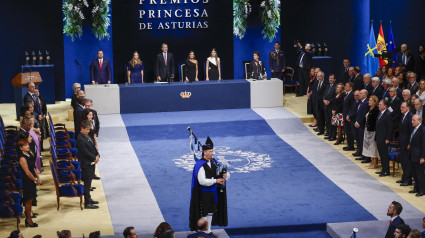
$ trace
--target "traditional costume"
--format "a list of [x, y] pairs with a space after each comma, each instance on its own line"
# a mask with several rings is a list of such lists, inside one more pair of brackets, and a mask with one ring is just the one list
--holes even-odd
[[[228, 222], [227, 213], [227, 204], [226, 185], [222, 185], [216, 184], [216, 179], [223, 178], [223, 174], [220, 174], [219, 169], [221, 165], [218, 161], [213, 158], [209, 161], [204, 158], [196, 162], [193, 170], [191, 192], [190, 213], [189, 218], [190, 224], [190, 230], [195, 231], [197, 230], [197, 223], [200, 218], [203, 217], [207, 219], [209, 229], [207, 233], [211, 233], [211, 225], [223, 226], [227, 226]], [[202, 147], [203, 151], [209, 150], [213, 150], [213, 143], [209, 137], [208, 137], [205, 144]], [[229, 175], [226, 170], [228, 180]]]

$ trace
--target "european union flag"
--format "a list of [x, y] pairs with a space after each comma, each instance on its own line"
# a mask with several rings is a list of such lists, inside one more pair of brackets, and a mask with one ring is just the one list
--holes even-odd
[[[394, 52], [395, 46], [396, 48], [394, 38], [392, 30], [391, 22], [390, 21], [390, 25], [388, 37], [388, 42], [387, 51], [390, 52]], [[392, 60], [392, 62], [387, 62], [391, 65], [393, 66], [396, 64], [393, 62], [397, 62], [397, 54], [394, 54], [394, 56]]]
[[371, 75], [375, 75], [376, 71], [379, 66], [379, 62], [378, 58], [374, 58], [374, 54], [378, 54], [376, 41], [373, 28], [373, 24], [372, 22], [371, 26], [369, 38], [369, 42], [366, 47], [366, 51], [364, 61], [364, 68], [367, 70], [365, 71], [371, 74]]

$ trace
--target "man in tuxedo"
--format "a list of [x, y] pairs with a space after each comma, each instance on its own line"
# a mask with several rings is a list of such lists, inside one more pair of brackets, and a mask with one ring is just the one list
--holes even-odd
[[280, 43], [276, 41], [274, 45], [275, 49], [270, 51], [269, 56], [269, 65], [271, 73], [273, 78], [278, 78], [282, 80], [283, 78], [283, 72], [284, 74], [286, 68], [286, 64], [285, 55], [283, 50], [280, 50]]
[[401, 100], [397, 95], [396, 89], [393, 87], [392, 86], [389, 90], [388, 109], [389, 110], [391, 114], [391, 118], [393, 122], [394, 128], [395, 129], [398, 127], [399, 121], [401, 117], [400, 104], [401, 106]]
[[90, 79], [92, 84], [110, 84], [112, 80], [112, 72], [110, 63], [108, 59], [104, 58], [104, 54], [102, 50], [99, 50], [97, 53], [98, 58], [93, 60], [90, 66]]
[[391, 217], [385, 238], [394, 238], [394, 233], [397, 226], [401, 224], [405, 224], [403, 219], [400, 216], [401, 213], [403, 209], [402, 205], [398, 202], [394, 201], [389, 205], [387, 212], [387, 216]]
[[407, 81], [408, 79], [408, 85], [407, 83], [406, 89], [409, 89], [412, 95], [416, 93], [418, 89], [419, 85], [417, 81], [417, 77], [416, 73], [412, 72], [413, 71], [408, 71], [406, 75]]
[[81, 115], [85, 107], [84, 105], [86, 104], [87, 100], [85, 97], [79, 97], [78, 100], [78, 107], [77, 105], [74, 111], [73, 110], [74, 121], [75, 137], [77, 137], [77, 136], [80, 132], [79, 128], [80, 128], [81, 119]]
[[298, 96], [302, 96], [306, 94], [309, 80], [310, 80], [309, 73], [310, 70], [313, 65], [313, 59], [312, 61], [313, 53], [311, 50], [311, 45], [307, 43], [303, 50], [301, 43], [298, 42], [297, 46], [298, 62], [297, 60], [298, 66], [298, 78], [300, 87], [299, 88], [297, 97]]
[[166, 43], [162, 43], [161, 48], [162, 52], [158, 54], [157, 54], [155, 62], [155, 77], [158, 82], [161, 82], [174, 81], [175, 74], [173, 53], [168, 52], [168, 46]]
[[355, 92], [352, 91], [353, 85], [353, 83], [349, 82], [348, 81], [345, 85], [345, 95], [343, 103], [344, 130], [346, 135], [347, 145], [347, 146], [342, 148], [345, 151], [350, 151], [354, 150], [354, 142], [353, 131], [351, 123], [352, 120], [354, 120], [356, 111], [355, 109], [358, 105], [359, 97], [359, 91], [355, 91]]
[[361, 70], [359, 66], [355, 66], [354, 69], [354, 83], [353, 81], [354, 85], [354, 90], [359, 90], [363, 89], [363, 77], [361, 73], [360, 74]]
[[93, 204], [98, 204], [98, 202], [91, 199], [90, 190], [92, 181], [95, 171], [95, 164], [97, 164], [100, 158], [100, 156], [97, 150], [93, 141], [88, 134], [90, 132], [91, 124], [89, 121], [83, 121], [80, 128], [80, 132], [77, 137], [76, 141], [78, 152], [77, 157], [80, 162], [81, 166], [82, 174], [82, 179], [84, 183], [84, 200], [86, 209], [95, 209], [100, 208]]
[[412, 128], [412, 122], [411, 124], [413, 114], [410, 110], [410, 105], [406, 102], [402, 102], [400, 107], [402, 115], [402, 119], [400, 120], [399, 127], [399, 156], [401, 163], [403, 172], [401, 180], [398, 180], [397, 183], [401, 183], [400, 186], [407, 186], [412, 184], [411, 168], [409, 158], [409, 152], [407, 148], [409, 143], [410, 135]]
[[372, 77], [371, 74], [367, 73], [364, 75], [363, 76], [363, 84], [362, 89], [366, 89], [368, 91], [368, 95], [372, 95], [373, 87], [371, 81]]
[[336, 82], [340, 83], [342, 83], [344, 84], [349, 81], [349, 76], [350, 78], [349, 74], [350, 62], [351, 64], [350, 59], [346, 58], [343, 59], [343, 64], [344, 68], [341, 74], [340, 79]]
[[397, 64], [398, 66], [407, 65], [407, 59], [406, 52], [408, 49], [407, 44], [402, 44], [400, 48], [400, 52], [398, 53], [397, 54]]
[[334, 74], [330, 74], [329, 77], [329, 83], [326, 87], [323, 101], [325, 110], [325, 124], [326, 128], [325, 139], [329, 139], [331, 141], [336, 140], [336, 130], [334, 133], [331, 129], [332, 109], [330, 106], [331, 102], [335, 99], [336, 94], [335, 93], [336, 85], [335, 81], [336, 81]]
[[363, 143], [364, 135], [364, 131], [366, 120], [366, 114], [367, 114], [369, 110], [368, 99], [368, 94], [367, 90], [363, 89], [361, 89], [359, 95], [359, 103], [357, 108], [356, 109], [357, 111], [356, 116], [354, 121], [353, 134], [357, 144], [357, 151], [352, 155], [355, 156], [362, 156]]
[[413, 130], [410, 136], [409, 144], [408, 149], [410, 153], [410, 160], [413, 168], [412, 175], [415, 181], [414, 189], [408, 193], [416, 193], [416, 196], [423, 196], [425, 193], [425, 175], [424, 173], [425, 169], [424, 165], [425, 159], [424, 161], [425, 155], [425, 128], [422, 124], [422, 116], [415, 114], [412, 118], [412, 124]]
[[379, 78], [377, 77], [373, 77], [371, 81], [372, 81], [371, 84], [372, 84], [371, 95], [374, 95], [378, 97], [378, 99], [381, 99], [382, 95], [384, 90], [380, 84], [381, 83]]
[[383, 90], [382, 97], [379, 99], [383, 99], [388, 100], [389, 96], [389, 92], [388, 91], [392, 84], [391, 80], [387, 79], [385, 79], [386, 80], [383, 80], [381, 85], [383, 88]]
[[382, 98], [379, 103], [379, 110], [380, 112], [377, 119], [376, 124], [375, 138], [376, 140], [379, 157], [381, 158], [382, 170], [376, 173], [381, 177], [388, 176], [389, 174], [389, 164], [388, 145], [392, 135], [393, 127], [393, 123], [391, 119], [391, 114], [388, 108], [388, 102]]
[[417, 75], [419, 80], [425, 79], [425, 50], [422, 50], [420, 53], [420, 54], [415, 61], [415, 72]]
[[24, 96], [24, 105], [27, 101], [31, 101], [33, 102], [34, 110], [34, 115], [36, 120], [40, 121], [44, 119], [45, 117], [42, 112], [41, 105], [40, 105], [38, 97], [35, 92], [35, 85], [33, 82], [29, 82], [28, 84], [27, 82], [27, 92]]
[[324, 83], [324, 74], [321, 70], [317, 75], [317, 81], [318, 79], [317, 86], [317, 116], [319, 133], [316, 135], [322, 135], [324, 134], [325, 124], [325, 107], [323, 99], [324, 99], [325, 92], [327, 85], [325, 81]]

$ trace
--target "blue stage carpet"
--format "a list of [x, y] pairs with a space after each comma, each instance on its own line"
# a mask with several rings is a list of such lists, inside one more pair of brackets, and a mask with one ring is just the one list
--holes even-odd
[[188, 221], [192, 162], [189, 158], [189, 132], [185, 129], [190, 125], [202, 142], [209, 135], [217, 148], [215, 158], [226, 159], [230, 165], [231, 177], [228, 183], [228, 202], [229, 224], [228, 229], [272, 227], [287, 227], [301, 225], [321, 225], [332, 222], [376, 220], [376, 218], [367, 211], [319, 171], [308, 161], [284, 141], [280, 139], [263, 119], [250, 109], [237, 109], [233, 110], [223, 110], [188, 112], [136, 114], [126, 114], [122, 115], [131, 142], [165, 219], [177, 231], [189, 230]]

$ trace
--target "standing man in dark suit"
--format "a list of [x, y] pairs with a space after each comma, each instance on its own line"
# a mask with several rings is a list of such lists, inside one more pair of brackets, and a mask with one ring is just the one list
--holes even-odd
[[409, 155], [408, 146], [411, 132], [412, 128], [412, 122], [411, 124], [413, 114], [410, 110], [410, 105], [406, 102], [402, 102], [401, 107], [402, 119], [400, 120], [399, 127], [399, 156], [401, 163], [403, 172], [401, 180], [398, 180], [397, 183], [401, 183], [400, 186], [407, 186], [412, 184], [411, 165], [409, 159]]
[[388, 109], [388, 102], [382, 98], [379, 103], [379, 110], [380, 112], [377, 119], [376, 124], [376, 137], [375, 135], [379, 156], [381, 158], [382, 170], [376, 173], [381, 177], [388, 176], [389, 174], [389, 164], [388, 145], [391, 138], [393, 129], [393, 125], [390, 112]]
[[349, 74], [350, 62], [351, 64], [350, 59], [346, 58], [344, 58], [343, 61], [344, 70], [342, 72], [340, 78], [336, 81], [339, 83], [343, 83], [345, 85], [349, 80], [349, 76], [350, 78]]
[[408, 79], [408, 85], [407, 83], [406, 89], [410, 90], [411, 94], [412, 95], [416, 94], [417, 91], [419, 87], [419, 83], [416, 81], [417, 77], [416, 73], [412, 72], [413, 71], [408, 71], [406, 75], [407, 81]]
[[326, 128], [325, 139], [329, 139], [331, 141], [336, 140], [336, 130], [335, 133], [332, 133], [331, 126], [332, 112], [331, 103], [335, 98], [336, 94], [335, 93], [336, 88], [335, 77], [332, 73], [329, 76], [329, 83], [326, 87], [323, 101], [325, 110], [325, 124]]
[[359, 95], [359, 91], [355, 91], [355, 92], [352, 91], [353, 85], [353, 83], [349, 82], [348, 81], [345, 85], [345, 95], [343, 103], [343, 109], [344, 125], [344, 129], [347, 141], [347, 146], [342, 148], [345, 151], [349, 151], [354, 150], [354, 143], [353, 132], [351, 124], [351, 120], [353, 120], [355, 116], [351, 113], [352, 109], [358, 105]]
[[407, 59], [407, 63], [405, 67], [405, 71], [414, 71], [415, 63], [413, 55], [411, 51], [409, 50], [408, 49], [406, 53]]
[[155, 77], [158, 82], [163, 82], [174, 81], [175, 74], [173, 53], [168, 52], [168, 46], [166, 43], [162, 43], [161, 48], [162, 52], [158, 54], [157, 54], [155, 62]]
[[79, 97], [78, 100], [78, 104], [75, 109], [73, 113], [74, 119], [74, 125], [75, 133], [75, 137], [77, 137], [77, 136], [80, 132], [79, 127], [80, 129], [81, 117], [82, 112], [85, 108], [85, 106], [84, 106], [87, 100], [87, 99], [83, 97]]
[[383, 91], [384, 91], [381, 85], [380, 86], [380, 81], [379, 77], [373, 77], [372, 80], [372, 84], [371, 95], [374, 95], [378, 97], [378, 99], [381, 99], [382, 97]]
[[362, 89], [366, 89], [368, 91], [368, 95], [372, 95], [373, 87], [371, 81], [372, 77], [371, 74], [367, 73], [364, 75], [363, 76], [363, 85]]
[[[99, 137], [100, 123], [98, 116], [97, 111], [93, 109], [93, 102], [91, 99], [87, 99], [86, 101], [85, 99], [85, 107], [83, 108], [89, 109], [93, 114], [93, 122], [95, 130], [94, 135], [95, 133], [96, 137]], [[100, 180], [100, 177], [95, 174], [93, 178], [93, 179], [98, 180]], [[97, 148], [95, 149], [99, 150], [99, 148]]]
[[324, 134], [325, 124], [325, 106], [323, 101], [327, 84], [324, 81], [324, 73], [320, 70], [317, 74], [317, 81], [318, 79], [317, 86], [317, 116], [319, 133], [316, 135], [322, 135]]
[[397, 53], [397, 66], [407, 65], [407, 57], [406, 53], [408, 49], [407, 44], [402, 44], [400, 47], [400, 51], [401, 52]]
[[362, 156], [363, 143], [364, 135], [364, 130], [366, 122], [366, 115], [369, 111], [369, 107], [368, 94], [367, 90], [363, 89], [362, 89], [359, 94], [359, 98], [360, 100], [358, 106], [355, 110], [357, 110], [356, 117], [355, 117], [353, 130], [354, 137], [357, 143], [357, 151], [352, 155], [355, 156]]
[[102, 50], [99, 50], [97, 53], [98, 58], [93, 60], [90, 66], [90, 75], [91, 83], [94, 84], [111, 84], [112, 78], [112, 73], [111, 66], [109, 60], [103, 57], [103, 55], [104, 55]]
[[95, 171], [95, 164], [97, 164], [100, 158], [100, 156], [97, 150], [93, 141], [88, 134], [90, 132], [91, 124], [89, 121], [83, 121], [80, 128], [80, 132], [77, 137], [76, 141], [78, 152], [77, 157], [80, 162], [81, 166], [82, 174], [82, 179], [84, 183], [84, 200], [86, 209], [95, 209], [100, 208], [93, 204], [98, 204], [98, 202], [91, 199], [90, 190], [92, 181]]
[[391, 217], [389, 224], [389, 225], [385, 238], [394, 238], [394, 233], [397, 226], [401, 224], [405, 224], [403, 219], [400, 216], [401, 213], [403, 209], [402, 205], [399, 202], [393, 201], [390, 205], [387, 212], [387, 215]]
[[270, 51], [269, 58], [269, 65], [272, 77], [274, 78], [283, 79], [283, 73], [285, 72], [286, 66], [286, 61], [284, 51], [280, 50], [280, 43], [276, 41], [274, 45], [275, 49]]
[[383, 90], [383, 91], [381, 99], [383, 99], [388, 100], [389, 96], [389, 89], [392, 85], [392, 84], [391, 80], [387, 79], [385, 79], [384, 81], [383, 79], [381, 86], [382, 84]]
[[420, 53], [420, 54], [415, 61], [415, 71], [417, 75], [419, 80], [425, 79], [425, 50], [422, 50]]
[[348, 81], [346, 82], [352, 82], [353, 84], [353, 90], [356, 91], [354, 88], [355, 88], [354, 82], [355, 74], [354, 67], [349, 67], [348, 74]]
[[310, 70], [313, 64], [312, 57], [313, 57], [313, 53], [311, 50], [311, 45], [307, 43], [304, 49], [302, 47], [301, 43], [298, 42], [298, 46], [297, 50], [298, 56], [298, 78], [300, 87], [298, 91], [298, 95], [296, 96], [302, 96], [306, 94], [309, 80], [310, 80], [309, 73]]
[[360, 74], [361, 70], [359, 66], [355, 66], [357, 67], [354, 67], [354, 74], [355, 74], [353, 82], [354, 84], [354, 90], [359, 90], [363, 89], [363, 77], [361, 73]]
[[415, 114], [412, 118], [412, 122], [413, 130], [410, 136], [410, 140], [409, 142], [408, 149], [410, 153], [410, 159], [413, 168], [412, 175], [415, 181], [414, 190], [408, 192], [410, 193], [416, 193], [416, 196], [423, 196], [425, 193], [425, 176], [424, 172], [425, 168], [424, 165], [425, 159], [424, 161], [425, 155], [425, 128], [422, 124], [422, 118], [419, 114]]
[[393, 87], [392, 86], [389, 90], [388, 109], [391, 113], [391, 118], [393, 122], [394, 127], [395, 125], [394, 129], [398, 128], [398, 126], [401, 116], [400, 106], [401, 104], [401, 99], [397, 96], [397, 92], [395, 88]]
[[27, 82], [27, 92], [24, 96], [24, 103], [25, 105], [27, 101], [33, 101], [34, 109], [34, 115], [36, 119], [36, 120], [40, 121], [44, 119], [45, 117], [45, 115], [43, 115], [41, 105], [40, 105], [38, 97], [35, 92], [35, 85], [33, 82], [29, 82], [28, 84]]

